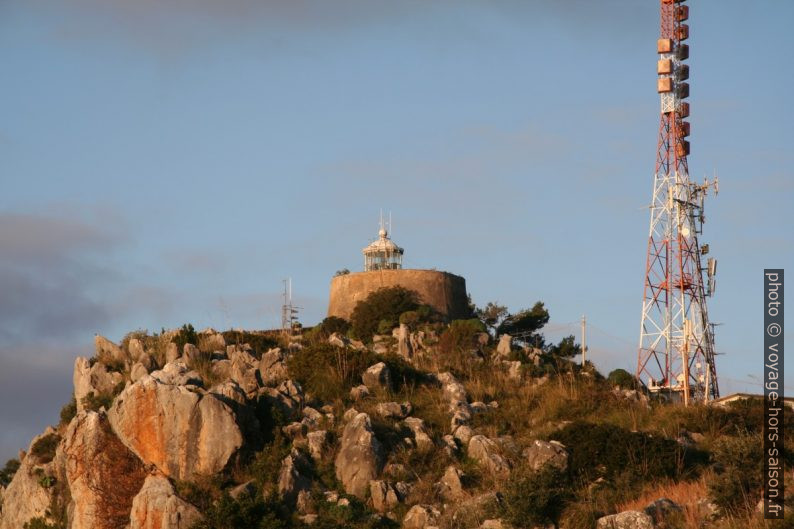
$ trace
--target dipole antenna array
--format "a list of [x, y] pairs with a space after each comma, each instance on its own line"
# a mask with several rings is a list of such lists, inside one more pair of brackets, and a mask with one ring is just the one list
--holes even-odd
[[298, 315], [300, 307], [295, 306], [292, 301], [292, 285], [291, 278], [282, 279], [284, 286], [282, 312], [282, 320], [281, 324], [282, 332], [285, 336], [293, 336], [298, 319]]
[[661, 14], [660, 37], [657, 43], [657, 89], [661, 97], [660, 123], [651, 208], [636, 376], [652, 391], [667, 399], [685, 403], [708, 401], [719, 396], [715, 359], [714, 326], [709, 320], [706, 299], [715, 293], [716, 259], [708, 258], [704, 267], [703, 259], [709, 252], [709, 245], [698, 242], [705, 220], [704, 209], [705, 199], [711, 189], [718, 193], [718, 179], [698, 184], [690, 181], [688, 166], [690, 124], [686, 119], [690, 116], [688, 59], [689, 9], [684, 0], [660, 0]]

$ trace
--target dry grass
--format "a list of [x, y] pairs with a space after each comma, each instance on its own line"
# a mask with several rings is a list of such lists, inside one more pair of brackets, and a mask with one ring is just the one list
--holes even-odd
[[697, 502], [708, 496], [707, 478], [704, 476], [695, 481], [665, 481], [656, 483], [642, 491], [640, 495], [632, 500], [616, 505], [616, 511], [620, 512], [630, 510], [641, 511], [648, 505], [659, 498], [668, 498], [684, 509], [681, 529], [699, 529], [703, 527], [704, 521], [702, 514], [698, 508]]

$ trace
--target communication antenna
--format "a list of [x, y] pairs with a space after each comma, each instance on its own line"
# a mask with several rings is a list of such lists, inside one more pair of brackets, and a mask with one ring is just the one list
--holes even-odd
[[715, 289], [716, 259], [709, 258], [705, 268], [700, 257], [709, 253], [709, 247], [698, 240], [705, 222], [704, 203], [710, 188], [718, 193], [718, 181], [715, 170], [714, 181], [698, 184], [690, 180], [688, 166], [690, 123], [684, 119], [690, 115], [689, 94], [689, 67], [685, 62], [689, 55], [689, 46], [685, 42], [689, 37], [689, 9], [684, 0], [660, 0], [661, 18], [660, 38], [657, 42], [657, 89], [661, 100], [659, 133], [650, 216], [640, 334], [636, 375], [647, 383], [650, 390], [666, 399], [685, 402], [703, 402], [720, 397], [715, 362], [714, 327], [709, 320], [706, 299]]
[[300, 308], [294, 305], [292, 299], [292, 282], [290, 277], [282, 280], [284, 286], [282, 312], [282, 334], [289, 337], [293, 336], [296, 328], [296, 324], [298, 320], [298, 315]]

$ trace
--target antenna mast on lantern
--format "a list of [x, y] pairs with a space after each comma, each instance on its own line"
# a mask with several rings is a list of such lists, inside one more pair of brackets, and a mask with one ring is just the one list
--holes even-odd
[[689, 9], [684, 0], [660, 0], [661, 14], [661, 33], [658, 41], [657, 88], [661, 98], [661, 114], [650, 221], [637, 369], [636, 374], [652, 391], [668, 399], [686, 403], [707, 401], [719, 396], [714, 349], [714, 325], [709, 322], [706, 297], [714, 294], [716, 259], [709, 258], [705, 268], [700, 258], [709, 252], [708, 244], [701, 245], [698, 240], [704, 221], [704, 201], [710, 189], [718, 190], [717, 181], [696, 184], [690, 181], [688, 167], [690, 123], [684, 119], [689, 116], [689, 67], [684, 61], [689, 57], [689, 47], [685, 42], [689, 36]]

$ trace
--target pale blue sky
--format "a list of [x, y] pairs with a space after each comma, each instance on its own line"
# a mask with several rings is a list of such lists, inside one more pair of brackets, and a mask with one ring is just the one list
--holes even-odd
[[[330, 276], [340, 268], [361, 269], [360, 249], [376, 234], [379, 209], [393, 212], [395, 240], [406, 249], [407, 266], [444, 269], [465, 276], [475, 303], [497, 300], [516, 310], [543, 299], [552, 313], [549, 335], [577, 332], [580, 315], [588, 315], [592, 356], [603, 371], [635, 364], [659, 103], [654, 84], [659, 9], [655, 1], [338, 1], [170, 0], [4, 0], [0, 4], [0, 460], [10, 456], [51, 421], [71, 390], [71, 366], [76, 355], [90, 355], [94, 331], [118, 340], [128, 330], [182, 325], [260, 328], [278, 326], [281, 279], [291, 275], [305, 324], [323, 318]], [[791, 105], [794, 3], [700, 0], [691, 6], [691, 173], [698, 179], [718, 171], [722, 194], [708, 203], [705, 237], [719, 263], [717, 296], [710, 301], [712, 320], [723, 323], [717, 334], [722, 391], [756, 391], [761, 371], [762, 268], [787, 266], [794, 252]]]

